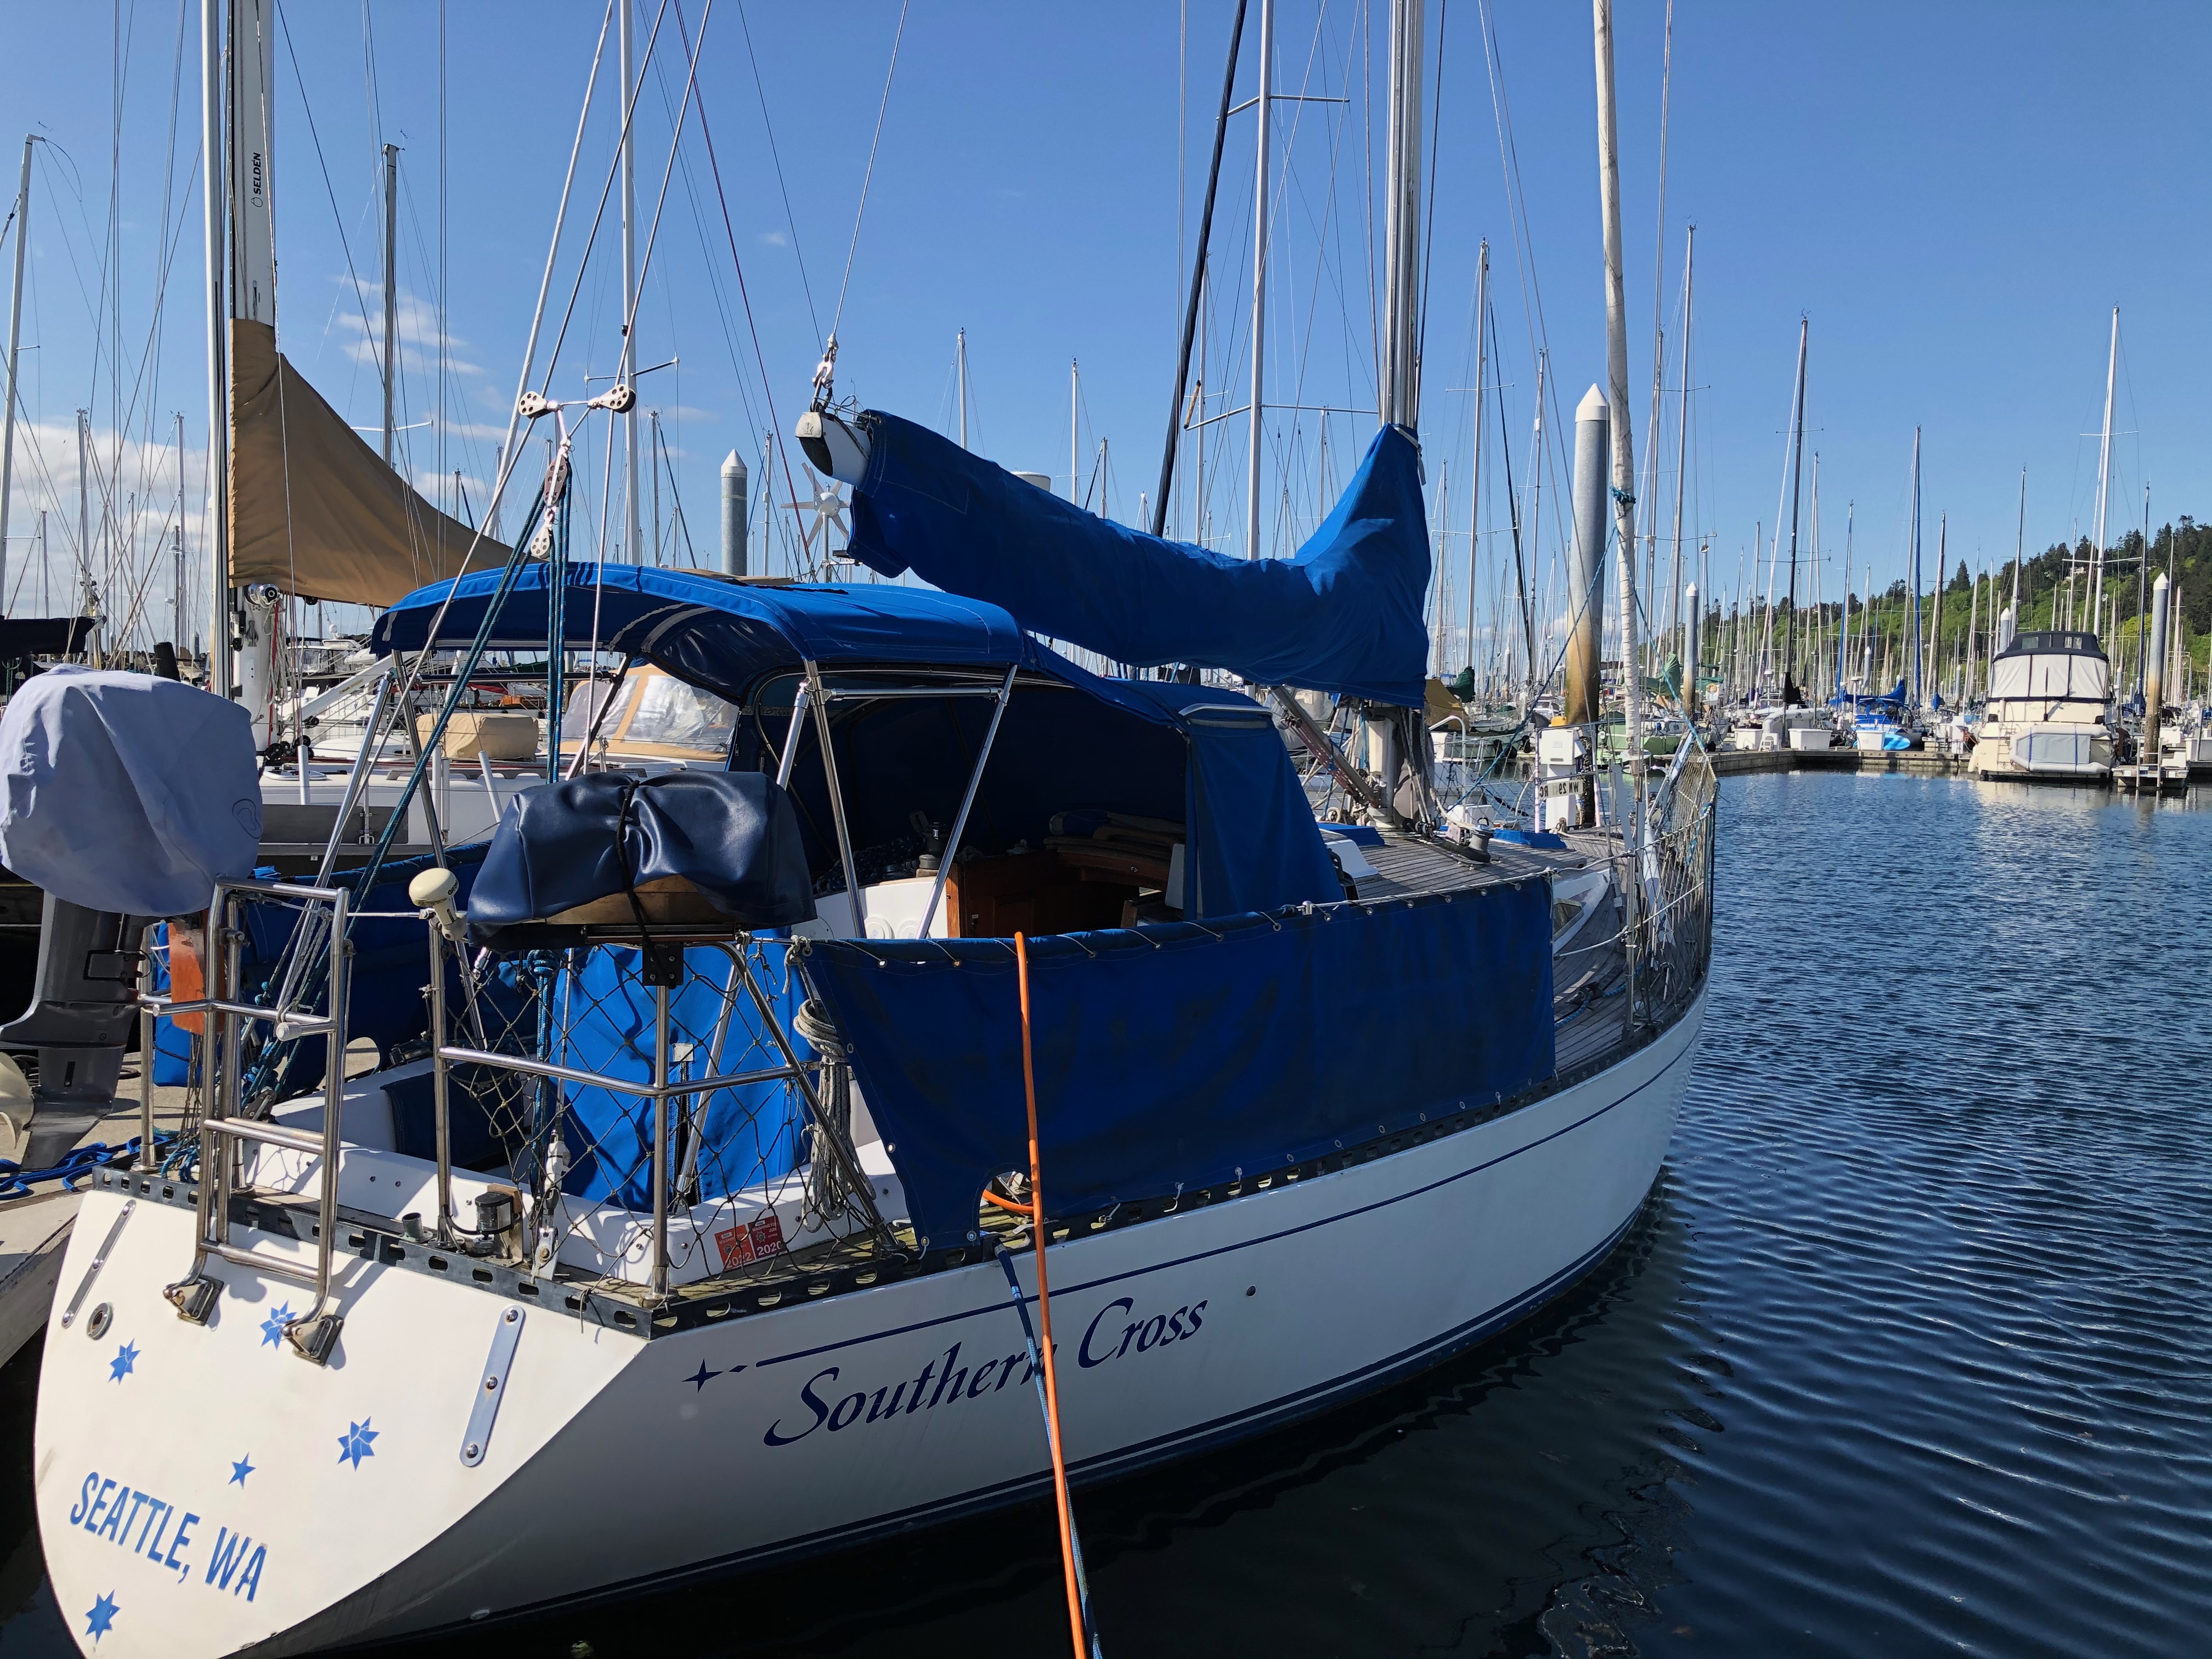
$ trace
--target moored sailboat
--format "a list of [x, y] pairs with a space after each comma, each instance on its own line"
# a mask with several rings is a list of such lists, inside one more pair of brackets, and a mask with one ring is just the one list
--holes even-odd
[[[580, 404], [524, 401], [558, 435], [531, 521], [501, 567], [432, 585], [386, 613], [375, 648], [450, 687], [407, 782], [419, 791], [487, 651], [544, 648], [554, 708], [570, 657], [601, 648], [727, 710], [726, 770], [598, 769], [592, 729], [477, 848], [402, 861], [390, 826], [361, 871], [317, 884], [218, 882], [205, 998], [210, 1100], [195, 1168], [109, 1174], [92, 1187], [61, 1287], [84, 1322], [48, 1345], [40, 1383], [37, 1504], [55, 1590], [88, 1652], [285, 1653], [413, 1635], [778, 1561], [1032, 1496], [1049, 1480], [1024, 1327], [1049, 1259], [1069, 1471], [1094, 1480], [1265, 1430], [1431, 1364], [1540, 1305], [1601, 1261], [1636, 1218], [1664, 1158], [1701, 1021], [1710, 954], [1716, 786], [1696, 743], [1680, 743], [1624, 824], [1464, 847], [1438, 833], [1416, 742], [1370, 780], [1357, 865], [1334, 858], [1269, 710], [1237, 685], [1355, 698], [1386, 733], [1421, 706], [1428, 562], [1413, 386], [1419, 190], [1394, 179], [1393, 307], [1382, 428], [1338, 506], [1293, 559], [1232, 561], [1098, 520], [894, 415], [835, 416], [823, 388], [805, 435], [855, 489], [854, 558], [918, 571], [942, 589], [740, 580], [567, 560], [568, 462], [574, 425], [622, 408], [625, 386]], [[1419, 8], [1394, 7], [1393, 168], [1418, 167]], [[1217, 684], [1089, 674], [1039, 635], [1133, 665], [1210, 670]], [[1617, 304], [1613, 508], [1634, 547]], [[1027, 1217], [1022, 1108], [1033, 1042], [1041, 1195]], [[374, 1025], [378, 1068], [347, 1078], [348, 1047]], [[1593, 638], [1604, 530], [1584, 544]], [[1629, 653], [1637, 614], [1626, 560], [1618, 568]], [[1601, 26], [1600, 88], [1610, 127], [1610, 40]], [[1571, 694], [1595, 702], [1597, 650]]]

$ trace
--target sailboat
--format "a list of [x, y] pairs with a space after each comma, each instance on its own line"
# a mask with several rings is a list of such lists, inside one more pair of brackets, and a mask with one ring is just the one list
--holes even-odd
[[[822, 386], [799, 434], [820, 470], [854, 485], [853, 557], [934, 587], [732, 581], [714, 574], [567, 561], [567, 459], [576, 426], [617, 412], [626, 391], [525, 406], [556, 438], [532, 521], [498, 566], [422, 587], [380, 619], [380, 655], [441, 654], [452, 685], [409, 781], [417, 789], [488, 651], [604, 645], [729, 710], [727, 770], [593, 770], [594, 735], [506, 811], [489, 843], [406, 860], [386, 837], [364, 869], [313, 885], [243, 878], [216, 884], [207, 996], [165, 1004], [208, 1020], [209, 1103], [196, 1164], [89, 1182], [40, 1376], [35, 1497], [54, 1593], [88, 1655], [292, 1653], [476, 1626], [791, 1559], [1030, 1498], [1254, 1435], [1417, 1370], [1525, 1316], [1600, 1264], [1635, 1221], [1664, 1159], [1706, 1005], [1716, 800], [1711, 766], [1686, 741], [1626, 824], [1460, 845], [1422, 801], [1415, 744], [1410, 802], [1364, 777], [1358, 873], [1332, 854], [1260, 690], [1288, 686], [1413, 714], [1422, 705], [1428, 563], [1414, 388], [1421, 9], [1392, 8], [1392, 305], [1379, 428], [1338, 506], [1292, 559], [1236, 561], [1097, 519], [889, 411], [839, 412]], [[1599, 9], [1613, 402], [1625, 410], [1609, 29]], [[1090, 674], [1040, 635], [1134, 665], [1200, 669], [1200, 681]], [[1634, 546], [1626, 434], [1613, 452], [1621, 548]], [[348, 1079], [348, 1044], [374, 1031], [379, 1069]]]
[[[1738, 713], [1729, 735], [1730, 746], [1740, 750], [1806, 751], [1828, 749], [1834, 737], [1832, 715], [1808, 704], [1803, 690], [1796, 684], [1797, 573], [1809, 319], [1802, 319], [1795, 376], [1786, 493], [1790, 522], [1784, 632], [1778, 661], [1775, 653], [1772, 564], [1770, 568], [1767, 611], [1760, 679], [1747, 706]], [[1778, 511], [1773, 563], [1781, 560], [1781, 515]], [[1765, 682], [1770, 675], [1780, 683], [1770, 687]]]

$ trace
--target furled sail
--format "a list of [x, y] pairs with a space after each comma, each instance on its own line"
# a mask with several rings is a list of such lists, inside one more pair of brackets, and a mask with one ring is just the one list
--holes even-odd
[[1291, 685], [1411, 708], [1422, 707], [1428, 647], [1422, 609], [1431, 565], [1415, 442], [1398, 428], [1381, 429], [1339, 503], [1293, 559], [1237, 559], [1144, 533], [1089, 514], [913, 422], [872, 410], [858, 420], [870, 443], [866, 471], [856, 488], [852, 555], [887, 576], [909, 570], [945, 591], [1000, 605], [1033, 633], [1083, 646], [1136, 667], [1178, 663], [1229, 670], [1254, 683]]
[[503, 565], [510, 550], [437, 510], [380, 458], [277, 350], [270, 325], [240, 318], [230, 323], [233, 443], [230, 477], [230, 572], [234, 584], [270, 583], [286, 592], [325, 599], [388, 606], [417, 587], [464, 571]]

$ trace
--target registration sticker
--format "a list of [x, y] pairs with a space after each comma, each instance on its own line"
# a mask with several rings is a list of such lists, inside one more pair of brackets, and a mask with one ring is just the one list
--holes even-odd
[[772, 1209], [750, 1223], [735, 1224], [717, 1232], [714, 1237], [726, 1272], [779, 1252], [784, 1244], [779, 1215]]

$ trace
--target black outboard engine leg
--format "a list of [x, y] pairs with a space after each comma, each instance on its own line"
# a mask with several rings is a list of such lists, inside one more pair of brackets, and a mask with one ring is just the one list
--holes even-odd
[[123, 1059], [137, 1018], [141, 939], [149, 919], [90, 909], [48, 895], [45, 898], [33, 1000], [24, 1014], [0, 1027], [0, 1046], [37, 1049], [38, 1066], [28, 1121], [15, 1126], [18, 1135], [28, 1134], [18, 1164], [27, 1170], [57, 1165], [112, 1108]]

